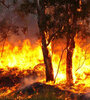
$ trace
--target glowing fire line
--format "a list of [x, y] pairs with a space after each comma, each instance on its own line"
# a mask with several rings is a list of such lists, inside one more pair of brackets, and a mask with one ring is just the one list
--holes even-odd
[[[3, 55], [4, 56], [0, 57], [0, 68], [3, 68], [4, 70], [8, 70], [8, 67], [13, 68], [13, 67], [17, 67], [20, 70], [28, 69], [32, 69], [32, 71], [37, 64], [38, 66], [38, 64], [43, 62], [43, 57], [41, 47], [39, 42], [37, 46], [32, 47], [30, 42], [27, 38], [27, 40], [24, 40], [23, 43], [19, 42], [18, 44], [22, 44], [22, 46], [13, 46], [8, 42], [6, 42], [4, 48]], [[89, 78], [90, 80], [89, 74], [90, 70], [90, 66], [89, 64], [90, 58], [88, 59], [85, 58], [90, 56], [88, 55], [90, 54], [86, 54], [85, 56], [85, 51], [82, 51], [82, 50], [77, 44], [74, 51], [73, 60], [73, 71], [74, 83], [83, 84], [88, 87], [90, 83]], [[60, 83], [58, 82], [62, 81], [64, 82], [66, 79], [66, 66], [65, 59], [67, 57], [63, 57], [64, 59], [61, 61], [60, 66], [59, 72], [56, 79], [56, 83]], [[52, 56], [52, 62], [54, 71], [54, 76], [55, 76], [57, 71], [58, 63], [60, 59], [60, 56], [59, 55], [54, 53], [53, 56], [51, 52], [51, 43], [48, 47], [48, 48], [50, 51], [50, 56], [51, 54]], [[2, 47], [1, 46], [0, 51], [2, 51]], [[40, 68], [39, 70], [41, 70]]]

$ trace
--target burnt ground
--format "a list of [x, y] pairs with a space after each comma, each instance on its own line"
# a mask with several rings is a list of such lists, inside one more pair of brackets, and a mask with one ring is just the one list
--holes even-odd
[[6, 72], [4, 69], [0, 69], [0, 88], [5, 87], [12, 87], [19, 83], [21, 83], [21, 82], [25, 77], [29, 78], [27, 77], [34, 77], [32, 78], [39, 77], [39, 75], [43, 77], [44, 77], [44, 75], [42, 71], [38, 71], [35, 67], [35, 70], [28, 70], [30, 69], [26, 70], [21, 70], [23, 71], [18, 70], [18, 68], [8, 68], [8, 69]]
[[[12, 92], [7, 96], [9, 97], [4, 97], [1, 99], [0, 97], [0, 100], [90, 100], [90, 93], [74, 93], [68, 90], [63, 89], [63, 90], [58, 87], [55, 85], [49, 85], [44, 83], [36, 82], [30, 85], [26, 86], [23, 88], [19, 90], [18, 89], [13, 92]], [[4, 91], [4, 93], [7, 89], [7, 87], [12, 88], [10, 87], [16, 86], [19, 82], [21, 85], [21, 80], [26, 77], [33, 77], [31, 76], [35, 77], [33, 78], [38, 77], [38, 73], [40, 73], [43, 77], [43, 74], [42, 73], [35, 70], [18, 71], [18, 69], [16, 68], [12, 68], [5, 72], [3, 69], [0, 69], [0, 95], [2, 93], [2, 89], [1, 89], [2, 87], [6, 87]], [[24, 97], [24, 99], [21, 99], [17, 97]], [[13, 96], [11, 99], [11, 95]]]
[[[32, 98], [33, 98], [36, 100], [37, 100], [41, 99], [40, 100], [44, 99], [43, 100], [45, 99], [46, 100], [48, 99], [49, 100], [50, 99], [51, 100], [55, 100], [53, 99], [58, 100], [90, 100], [90, 93], [80, 93], [80, 94], [78, 93], [74, 93], [67, 90], [62, 90], [56, 86], [54, 85], [48, 85], [43, 83], [37, 82], [27, 87], [25, 87], [25, 88], [18, 91], [17, 94], [20, 94], [20, 92], [22, 96], [24, 94], [33, 95]], [[36, 96], [36, 98], [40, 98], [38, 99], [36, 99], [35, 98], [35, 95], [33, 94], [38, 94], [38, 96]], [[38, 97], [42, 95], [44, 97]], [[49, 99], [47, 98], [49, 97]]]

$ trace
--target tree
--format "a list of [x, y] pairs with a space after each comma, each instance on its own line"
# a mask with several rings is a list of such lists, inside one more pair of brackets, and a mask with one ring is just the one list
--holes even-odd
[[[83, 2], [80, 0], [72, 0], [74, 1], [66, 2], [67, 17], [67, 38], [66, 36], [67, 42], [67, 56], [66, 71], [67, 83], [68, 85], [72, 85], [73, 83], [72, 67], [72, 61], [73, 51], [75, 47], [75, 40], [74, 39], [77, 33], [79, 33], [80, 30], [81, 32], [80, 27], [77, 23], [79, 19], [80, 21], [80, 17], [81, 19], [85, 19], [85, 18], [87, 14], [86, 13], [85, 7], [86, 8], [85, 2]], [[82, 35], [83, 37], [83, 33], [82, 31]]]
[[29, 13], [37, 15], [38, 17], [37, 16], [39, 30], [41, 39], [42, 41], [41, 40], [42, 45], [42, 49], [43, 55], [45, 65], [46, 69], [45, 67], [46, 71], [46, 81], [54, 81], [53, 70], [51, 59], [51, 55], [50, 57], [49, 52], [47, 46], [45, 34], [46, 32], [47, 34], [46, 29], [46, 22], [45, 7], [45, 2], [42, 0], [33, 0], [30, 2], [29, 0], [25, 0], [20, 6], [19, 9], [16, 10], [20, 13], [23, 13], [25, 16], [29, 14]]
[[[38, 0], [34, 0], [34, 3], [33, 0], [31, 2], [28, 0], [23, 0], [23, 1], [19, 7], [20, 8], [16, 8], [14, 9], [16, 13], [17, 12], [20, 16], [24, 15], [22, 16], [27, 16], [29, 13], [34, 14], [36, 14], [38, 17], [38, 24], [40, 33], [42, 40], [42, 49], [43, 53], [44, 61], [46, 68], [46, 81], [53, 81], [54, 79], [53, 74], [53, 70], [52, 66], [51, 57], [50, 57], [46, 42], [45, 34], [46, 30], [45, 19], [45, 11], [44, 2], [43, 0], [39, 0], [38, 2]], [[7, 23], [7, 24], [1, 25], [0, 29], [1, 28], [2, 29], [4, 28], [4, 26], [8, 26], [6, 28], [9, 32], [12, 28], [13, 33], [19, 34], [18, 33], [19, 26], [18, 28], [18, 26], [14, 26], [10, 23]], [[7, 4], [5, 0], [1, 0], [0, 3], [1, 5], [5, 7], [5, 8], [9, 10], [9, 9], [11, 5]], [[3, 38], [7, 38], [4, 36], [7, 36], [7, 32], [8, 34], [7, 30], [6, 31], [5, 33], [3, 30], [2, 31], [1, 33], [3, 33]], [[13, 0], [12, 6], [16, 7], [14, 6], [17, 4], [17, 0]], [[4, 23], [6, 23], [5, 20], [4, 19]], [[25, 29], [25, 27], [22, 28]]]
[[[66, 77], [67, 83], [68, 85], [72, 85], [73, 83], [72, 66], [72, 61], [73, 51], [75, 47], [75, 43], [74, 39], [76, 35], [80, 30], [80, 25], [77, 24], [78, 20], [84, 19], [86, 16], [86, 2], [79, 0], [35, 0], [32, 4], [36, 3], [37, 12], [38, 16], [38, 23], [40, 31], [40, 34], [42, 38], [42, 49], [44, 57], [44, 61], [46, 66], [46, 79], [47, 81], [52, 80], [54, 79], [49, 77], [54, 75], [51, 73], [53, 72], [51, 62], [51, 58], [52, 57], [48, 56], [48, 51], [47, 47], [49, 43], [53, 40], [54, 40], [58, 38], [66, 37], [67, 43], [67, 48], [66, 46], [67, 51], [66, 66]], [[49, 34], [48, 43], [46, 43], [45, 33], [46, 31], [46, 35]], [[29, 9], [30, 11], [30, 8]], [[50, 63], [47, 63], [48, 62]]]
[[[49, 8], [51, 11], [50, 7], [52, 7], [52, 9], [53, 9], [51, 13], [46, 13], [46, 19], [47, 17], [46, 24], [46, 29], [49, 33], [49, 36], [48, 43], [53, 40], [58, 38], [65, 37], [66, 37], [67, 43], [67, 48], [66, 46], [67, 51], [66, 64], [66, 75], [67, 85], [69, 85], [69, 86], [73, 84], [72, 66], [72, 61], [73, 51], [75, 47], [75, 43], [74, 39], [77, 33], [79, 33], [80, 30], [81, 32], [81, 28], [82, 26], [78, 24], [79, 19], [80, 20], [83, 21], [81, 20], [86, 20], [87, 14], [88, 16], [88, 14], [87, 10], [88, 11], [86, 7], [88, 3], [87, 2], [89, 1], [75, 0], [54, 0], [56, 1], [52, 0], [45, 0], [46, 3], [45, 8]], [[85, 29], [84, 27], [84, 32], [81, 33], [82, 37], [86, 35], [87, 33], [86, 34]]]
[[46, 67], [46, 81], [54, 81], [53, 72], [52, 64], [50, 54], [49, 56], [49, 52], [47, 46], [45, 36], [46, 26], [46, 22], [45, 18], [46, 20], [45, 15], [45, 10], [44, 1], [43, 0], [39, 0], [39, 3], [38, 0], [36, 1], [37, 7], [38, 18], [38, 22], [41, 38], [42, 36], [42, 49], [44, 58], [44, 62]]

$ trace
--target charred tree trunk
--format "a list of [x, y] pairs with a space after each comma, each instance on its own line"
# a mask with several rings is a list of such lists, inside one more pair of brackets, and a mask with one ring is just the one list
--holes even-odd
[[49, 54], [46, 44], [45, 35], [46, 34], [42, 33], [42, 49], [44, 58], [44, 62], [46, 67], [46, 81], [54, 81], [53, 74], [53, 70], [52, 66], [51, 57], [50, 58]]
[[[66, 79], [67, 79], [67, 83], [68, 85], [73, 85], [73, 75], [72, 75], [72, 57], [73, 57], [73, 52], [75, 47], [75, 42], [74, 39], [76, 35], [76, 16], [75, 15], [73, 16], [72, 21], [73, 22], [72, 29], [70, 28], [70, 25], [68, 24], [68, 33], [67, 33], [67, 59], [66, 59]], [[69, 23], [69, 22], [68, 23]]]
[[44, 61], [46, 68], [46, 81], [54, 81], [53, 72], [52, 64], [50, 54], [49, 56], [49, 52], [46, 44], [45, 33], [46, 26], [45, 13], [44, 0], [36, 0], [37, 8], [38, 17], [38, 21], [39, 29], [42, 40], [42, 49], [43, 53]]
[[69, 33], [68, 35], [67, 38], [67, 53], [66, 66], [66, 73], [67, 85], [72, 85], [73, 84], [73, 80], [72, 69], [72, 61], [73, 51], [75, 47], [75, 43], [74, 38], [72, 35], [71, 37]]
[[[68, 16], [67, 17], [67, 52], [66, 65], [66, 75], [67, 85], [70, 85], [68, 86], [73, 85], [73, 80], [72, 67], [72, 62], [73, 52], [75, 47], [75, 43], [74, 38], [76, 34], [76, 15], [74, 14], [73, 16], [73, 12], [72, 14], [70, 7], [71, 5], [66, 4], [66, 12]], [[72, 24], [70, 24], [69, 19], [73, 20], [72, 21]]]

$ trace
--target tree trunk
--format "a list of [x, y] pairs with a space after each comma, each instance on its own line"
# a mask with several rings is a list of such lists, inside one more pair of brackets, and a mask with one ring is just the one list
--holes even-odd
[[73, 51], [75, 47], [75, 44], [74, 37], [70, 37], [70, 34], [68, 34], [67, 39], [67, 53], [66, 66], [66, 73], [67, 85], [73, 85], [73, 81], [72, 68], [72, 61]]
[[42, 33], [42, 49], [44, 58], [44, 62], [46, 67], [46, 81], [54, 81], [53, 74], [53, 70], [52, 66], [51, 57], [50, 58], [49, 54], [46, 44], [45, 35], [46, 34]]
[[[72, 67], [72, 63], [73, 51], [75, 47], [75, 43], [74, 38], [76, 34], [76, 20], [77, 18], [76, 13], [75, 11], [74, 16], [70, 8], [71, 5], [68, 5], [66, 2], [66, 9], [67, 17], [66, 15], [67, 19], [67, 53], [66, 66], [66, 75], [67, 85], [70, 85], [68, 86], [73, 85], [73, 80]], [[69, 22], [69, 19], [72, 19], [72, 26]], [[69, 16], [68, 14], [69, 12]], [[76, 12], [76, 9], [75, 10]]]
[[53, 72], [52, 64], [50, 54], [49, 56], [49, 52], [46, 44], [45, 33], [46, 26], [45, 13], [44, 0], [36, 0], [37, 7], [38, 19], [38, 24], [40, 33], [42, 40], [42, 48], [44, 60], [45, 65], [46, 69], [46, 81], [54, 81]]

